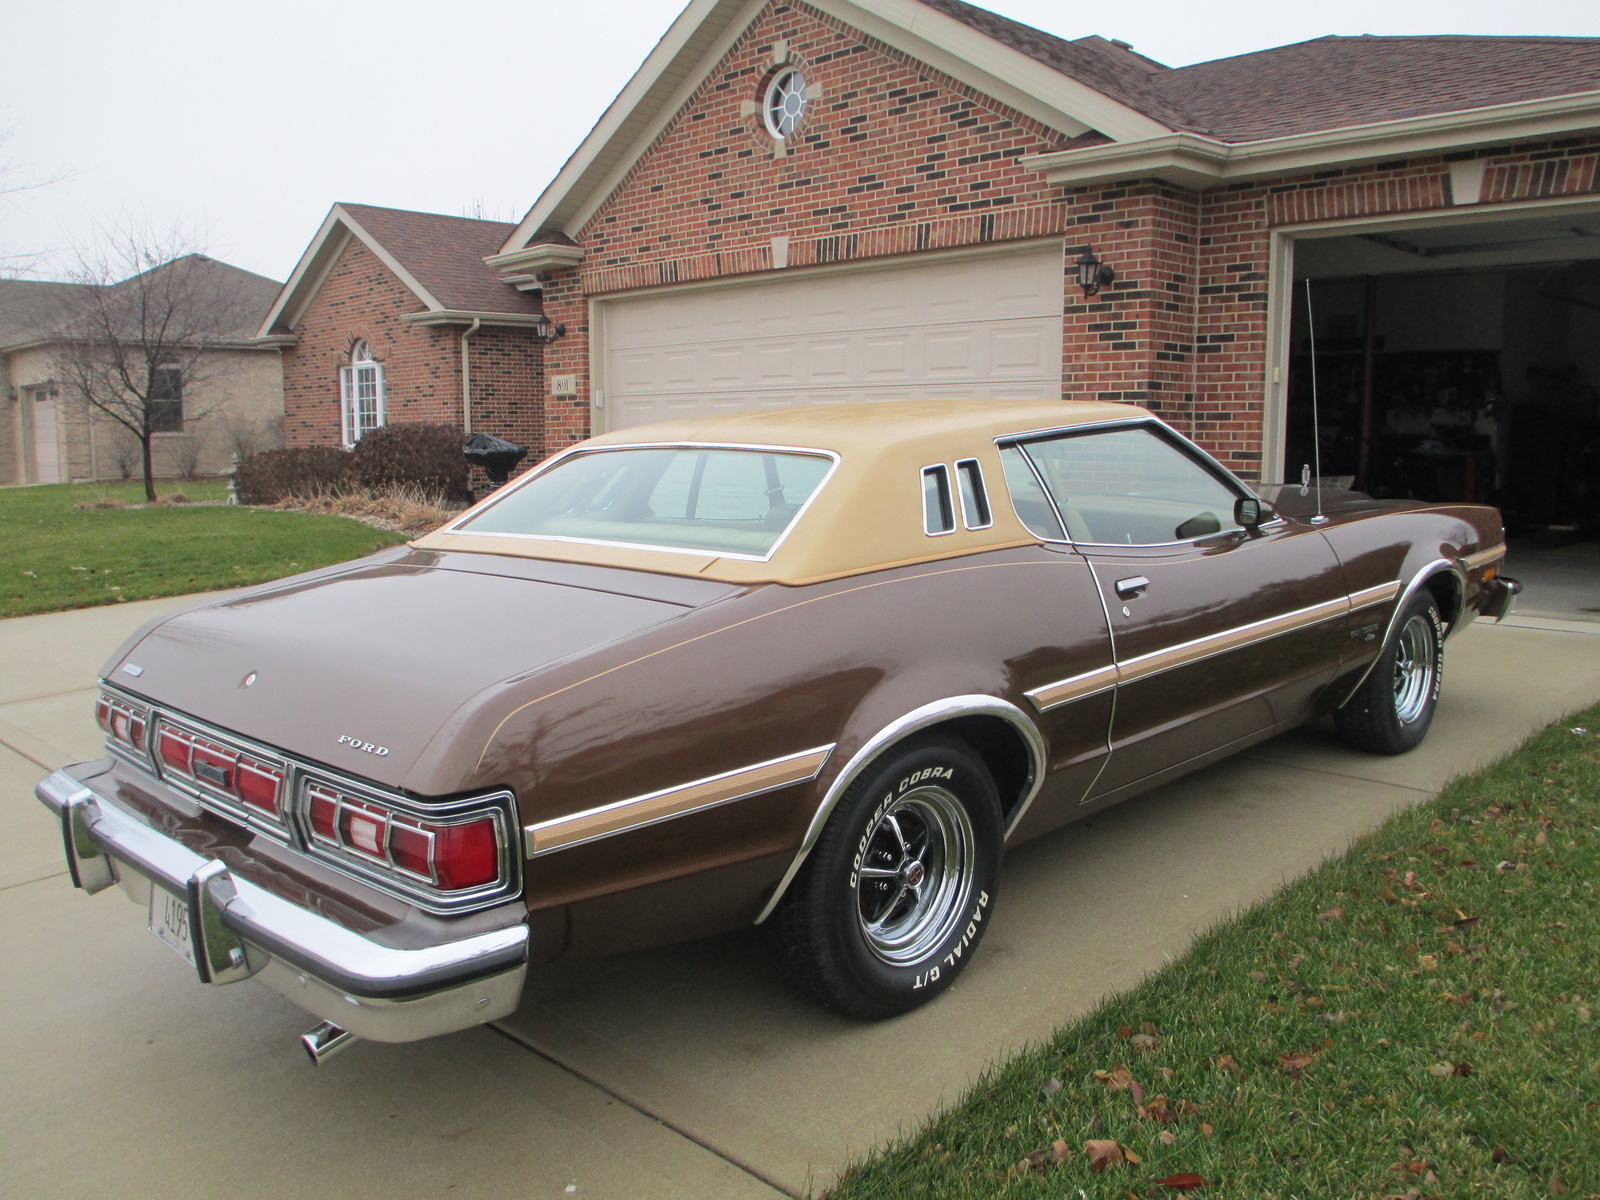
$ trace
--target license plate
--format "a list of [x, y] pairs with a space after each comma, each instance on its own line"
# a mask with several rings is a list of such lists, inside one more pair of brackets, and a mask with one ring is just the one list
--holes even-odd
[[186, 900], [179, 897], [159, 886], [152, 886], [149, 911], [149, 927], [152, 933], [193, 966], [195, 960], [189, 925], [189, 912]]

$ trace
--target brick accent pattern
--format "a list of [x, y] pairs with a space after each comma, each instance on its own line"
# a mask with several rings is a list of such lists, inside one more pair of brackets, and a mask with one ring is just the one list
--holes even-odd
[[[360, 240], [351, 238], [297, 324], [298, 344], [283, 351], [285, 443], [290, 446], [341, 444], [339, 372], [357, 341], [366, 340], [384, 369], [387, 422], [441, 422], [462, 424], [460, 339], [463, 326], [409, 326], [401, 318], [426, 307]], [[488, 326], [473, 335], [469, 347], [474, 427], [531, 447], [530, 460], [538, 459], [544, 442], [543, 348], [529, 331]]]

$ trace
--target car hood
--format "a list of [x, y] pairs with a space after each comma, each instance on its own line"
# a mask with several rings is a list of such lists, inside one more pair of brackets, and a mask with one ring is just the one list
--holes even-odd
[[504, 680], [537, 672], [674, 618], [729, 589], [685, 593], [677, 584], [658, 589], [640, 573], [600, 571], [563, 579], [562, 564], [504, 564], [486, 556], [410, 553], [249, 590], [172, 616], [131, 639], [105, 667], [108, 681], [211, 724], [381, 783], [399, 786], [437, 732], [473, 697]]

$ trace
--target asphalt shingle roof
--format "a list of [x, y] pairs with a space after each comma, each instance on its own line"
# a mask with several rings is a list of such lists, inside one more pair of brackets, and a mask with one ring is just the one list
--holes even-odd
[[498, 252], [515, 226], [509, 223], [344, 203], [341, 207], [447, 309], [499, 313], [538, 313], [538, 300], [504, 282], [503, 277], [482, 260]]
[[1225, 142], [1239, 142], [1600, 90], [1600, 38], [1441, 36], [1331, 36], [1180, 68], [1169, 68], [1097, 36], [1068, 41], [958, 0], [921, 0], [927, 5], [1175, 130], [1202, 133]]
[[[213, 332], [226, 340], [245, 341], [252, 337], [275, 301], [281, 286], [278, 282], [203, 255], [189, 255], [152, 269], [157, 272], [179, 269], [192, 274], [188, 285], [210, 290], [219, 305], [225, 306], [226, 328]], [[50, 340], [73, 314], [75, 297], [92, 284], [17, 279], [0, 281], [0, 351]], [[126, 279], [111, 288], [127, 287], [132, 281]]]

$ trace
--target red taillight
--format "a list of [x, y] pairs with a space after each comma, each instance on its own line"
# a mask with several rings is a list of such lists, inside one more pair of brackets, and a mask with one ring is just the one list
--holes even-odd
[[101, 728], [114, 741], [140, 751], [144, 750], [147, 720], [145, 711], [123, 701], [102, 694], [97, 703], [96, 718]]
[[282, 770], [242, 757], [238, 763], [234, 781], [236, 792], [242, 802], [251, 808], [276, 818], [281, 816], [281, 800], [284, 776]]
[[431, 822], [394, 812], [371, 800], [355, 797], [326, 783], [314, 782], [307, 784], [308, 811], [314, 843], [343, 852], [365, 862], [386, 864], [404, 876], [449, 893], [492, 885], [502, 878], [497, 818], [488, 815], [450, 824]]
[[154, 746], [165, 776], [177, 779], [210, 797], [239, 805], [250, 814], [268, 818], [275, 822], [283, 822], [285, 801], [285, 769], [269, 761], [175, 726], [164, 720], [158, 726]]
[[162, 762], [168, 767], [185, 775], [190, 775], [191, 754], [193, 747], [190, 741], [171, 729], [161, 728], [157, 740], [157, 749]]
[[314, 836], [331, 843], [337, 844], [338, 799], [336, 795], [319, 785], [312, 785], [307, 788], [310, 804], [310, 817]]
[[455, 890], [492, 883], [499, 878], [499, 855], [494, 820], [487, 818], [438, 828], [434, 838], [434, 862], [439, 886], [446, 890]]

